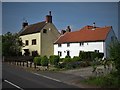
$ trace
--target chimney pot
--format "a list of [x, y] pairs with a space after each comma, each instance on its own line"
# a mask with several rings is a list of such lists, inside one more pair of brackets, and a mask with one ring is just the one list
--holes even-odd
[[52, 23], [52, 20], [51, 11], [49, 11], [49, 15], [46, 15], [46, 23]]
[[70, 26], [67, 26], [66, 32], [71, 32], [71, 30]]

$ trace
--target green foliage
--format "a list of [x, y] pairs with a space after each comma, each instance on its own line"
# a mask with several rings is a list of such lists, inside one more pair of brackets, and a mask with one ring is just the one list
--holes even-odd
[[95, 52], [91, 53], [91, 59], [94, 60], [96, 60], [94, 59], [99, 57], [99, 53]]
[[94, 60], [96, 57], [101, 58], [103, 57], [103, 53], [92, 52], [88, 52], [80, 51], [79, 56], [82, 60]]
[[79, 56], [81, 59], [85, 59], [86, 57], [85, 53], [83, 52], [85, 51], [81, 51], [79, 52]]
[[114, 87], [119, 87], [118, 79], [115, 74], [112, 73], [111, 75], [111, 73], [105, 76], [93, 77], [88, 78], [90, 79], [85, 80], [85, 84], [86, 83], [99, 86], [104, 87], [110, 87], [108, 88], [112, 87], [116, 88]]
[[49, 59], [50, 60], [50, 64], [53, 65], [58, 65], [59, 61], [60, 61], [60, 57], [56, 55], [51, 55]]
[[43, 56], [41, 60], [41, 65], [44, 66], [48, 66], [49, 61], [47, 57], [48, 56]]
[[7, 34], [2, 35], [2, 55], [5, 56], [18, 56], [22, 46], [22, 42], [21, 39], [20, 39], [18, 34], [17, 33], [13, 34], [9, 32], [5, 33]]
[[64, 64], [65, 63], [71, 62], [71, 57], [70, 56], [66, 56], [63, 60]]
[[65, 56], [65, 58], [72, 58], [69, 56]]
[[34, 57], [34, 63], [38, 65], [41, 65], [41, 57], [40, 56], [38, 57]]
[[114, 43], [116, 42], [112, 43], [109, 50], [110, 54], [110, 58], [114, 61], [116, 69], [117, 69], [117, 71], [119, 82], [120, 84], [120, 43], [118, 42]]
[[74, 56], [72, 59], [73, 62], [80, 61], [81, 61], [81, 58], [77, 56]]

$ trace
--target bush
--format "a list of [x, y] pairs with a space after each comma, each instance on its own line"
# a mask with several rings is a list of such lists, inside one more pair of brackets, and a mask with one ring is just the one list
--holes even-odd
[[41, 57], [34, 57], [34, 63], [38, 65], [41, 65]]
[[42, 57], [41, 61], [41, 65], [44, 66], [48, 66], [49, 61], [47, 57], [48, 56], [43, 56], [45, 57]]
[[59, 69], [65, 68], [66, 64], [67, 63], [57, 63], [59, 64], [55, 67], [57, 68], [61, 68]]
[[55, 55], [51, 55], [49, 59], [50, 60], [50, 64], [54, 65], [58, 65], [59, 61], [60, 61], [60, 57]]
[[102, 53], [92, 52], [88, 52], [80, 51], [79, 56], [82, 60], [88, 59], [86, 60], [92, 60], [96, 58], [96, 57], [101, 58], [103, 58], [104, 54]]
[[80, 63], [80, 67], [86, 67], [91, 65], [92, 64], [88, 61], [81, 61]]
[[77, 56], [74, 56], [72, 60], [73, 62], [80, 61], [81, 61], [81, 58]]
[[89, 84], [95, 85], [103, 87], [109, 87], [109, 88], [113, 87], [111, 88], [115, 87], [113, 88], [119, 87], [118, 78], [112, 74], [107, 74], [109, 75], [96, 77], [91, 77], [84, 82], [87, 82]]
[[71, 62], [71, 58], [69, 57], [65, 57], [63, 60], [64, 64], [65, 63]]

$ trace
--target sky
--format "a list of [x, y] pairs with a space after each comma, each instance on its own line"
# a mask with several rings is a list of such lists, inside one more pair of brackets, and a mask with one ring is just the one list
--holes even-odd
[[54, 25], [56, 26], [59, 31], [66, 28], [70, 24], [72, 31], [80, 30], [79, 29], [87, 25], [93, 25], [93, 22], [95, 22], [98, 27], [108, 26], [112, 26], [117, 37], [118, 35], [118, 3], [116, 2], [35, 2], [37, 3], [29, 2], [3, 2], [2, 5], [2, 32], [3, 34], [9, 31], [13, 33], [19, 32], [22, 27], [22, 23], [24, 18], [28, 21], [29, 24], [32, 24], [43, 21], [45, 20], [45, 16], [47, 15], [49, 11], [52, 11], [53, 21]]

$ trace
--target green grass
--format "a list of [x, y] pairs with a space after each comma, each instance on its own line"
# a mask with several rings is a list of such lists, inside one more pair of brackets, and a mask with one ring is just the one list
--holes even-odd
[[109, 74], [105, 76], [93, 77], [91, 77], [88, 79], [82, 82], [90, 85], [95, 85], [101, 87], [108, 87], [113, 88], [120, 87], [119, 85], [117, 76], [113, 74]]

